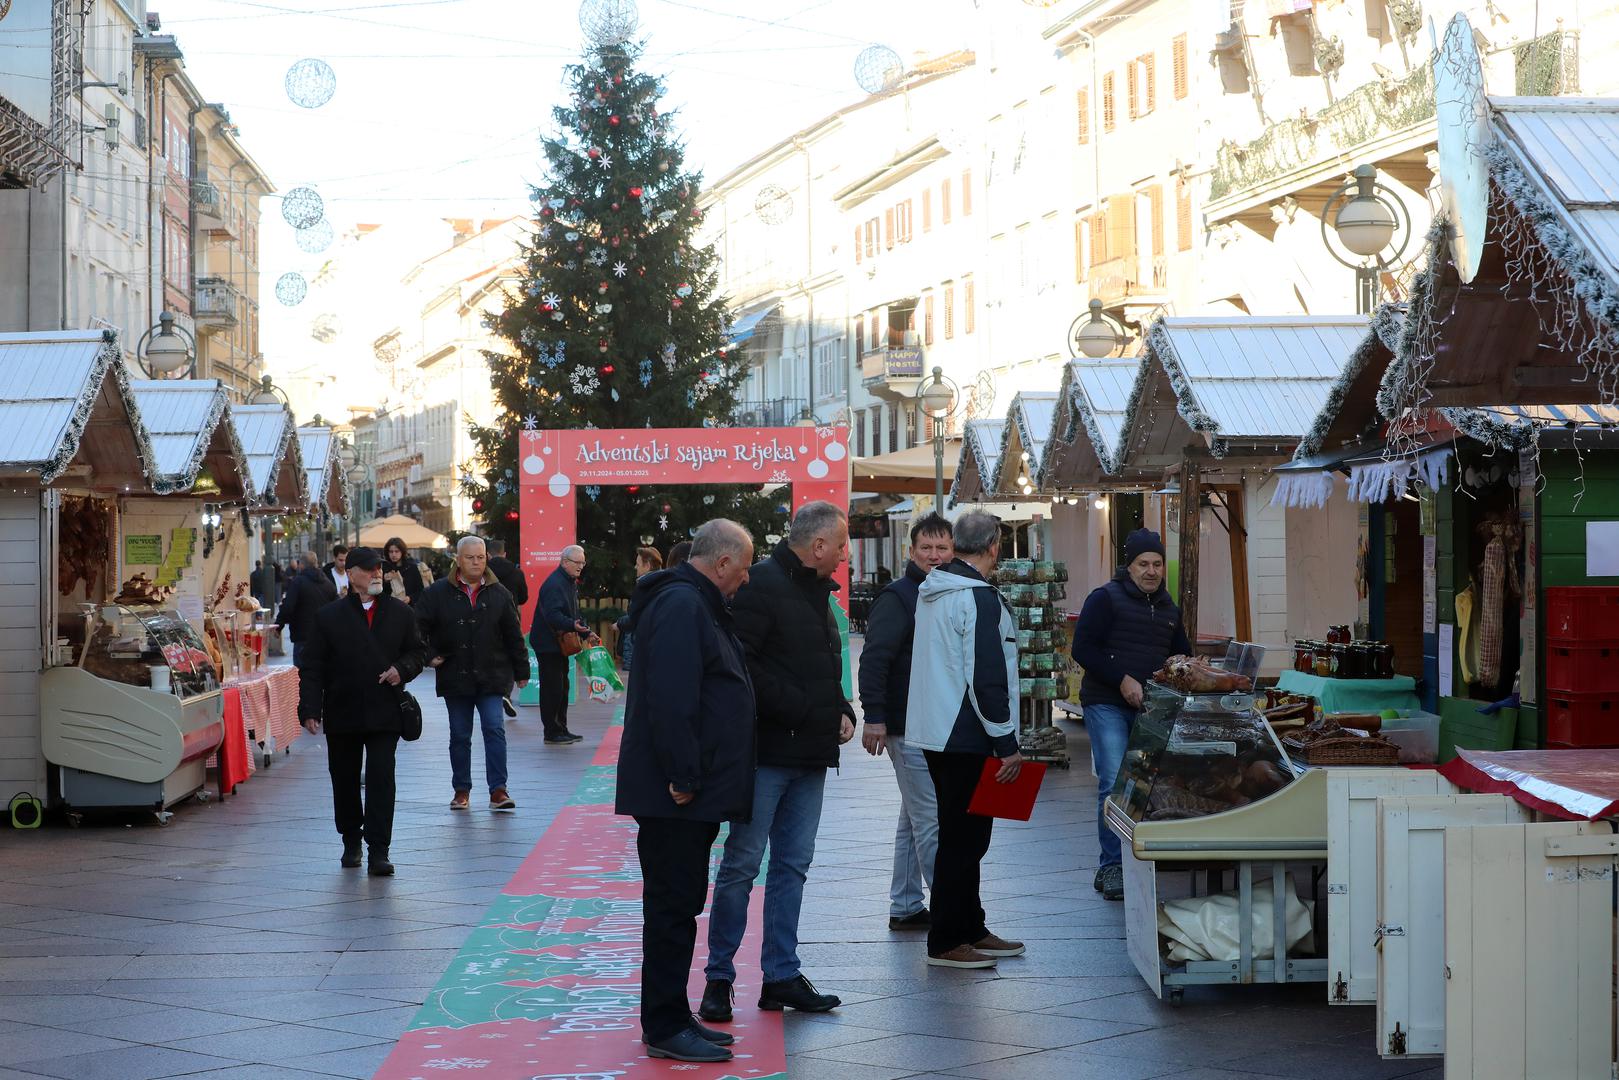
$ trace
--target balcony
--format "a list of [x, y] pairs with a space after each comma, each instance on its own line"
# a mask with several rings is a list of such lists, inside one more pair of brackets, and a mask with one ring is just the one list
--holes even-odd
[[241, 292], [234, 286], [222, 278], [200, 277], [196, 280], [196, 286], [193, 311], [197, 333], [205, 334], [224, 329], [233, 329], [237, 324]]
[[226, 210], [223, 197], [217, 186], [207, 179], [201, 177], [192, 179], [190, 186], [190, 198], [196, 217], [196, 226], [199, 231], [213, 232], [226, 230], [227, 226], [225, 218]]
[[1088, 276], [1091, 297], [1102, 301], [1105, 308], [1112, 310], [1130, 305], [1159, 303], [1164, 300], [1167, 287], [1167, 258], [1145, 258], [1135, 254], [1105, 260], [1091, 267]]
[[765, 400], [738, 402], [731, 418], [731, 426], [764, 428], [794, 426], [806, 413], [806, 403], [803, 399], [789, 398], [778, 398]]
[[893, 347], [866, 351], [861, 358], [862, 386], [872, 394], [897, 400], [911, 397], [924, 374], [925, 360], [922, 349], [915, 347]]

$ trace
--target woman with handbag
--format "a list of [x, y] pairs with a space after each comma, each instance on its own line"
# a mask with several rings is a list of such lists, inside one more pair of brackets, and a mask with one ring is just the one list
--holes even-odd
[[406, 603], [385, 593], [382, 558], [372, 549], [360, 547], [348, 553], [346, 568], [350, 586], [347, 596], [321, 607], [304, 650], [300, 678], [299, 719], [310, 733], [326, 733], [336, 827], [344, 842], [341, 866], [352, 868], [360, 866], [362, 842], [368, 847], [368, 872], [375, 877], [395, 873], [389, 857], [395, 798], [395, 756], [399, 740], [420, 738], [422, 717], [416, 700], [403, 688], [422, 671], [427, 658], [414, 613]]
[[567, 730], [568, 660], [588, 646], [599, 643], [599, 639], [579, 617], [578, 580], [587, 563], [583, 547], [572, 545], [563, 549], [558, 566], [541, 585], [529, 637], [538, 664], [541, 711], [545, 744], [566, 745], [583, 739]]
[[388, 539], [384, 548], [384, 577], [388, 594], [409, 604], [414, 604], [426, 587], [420, 565], [408, 553], [403, 540], [397, 537]]

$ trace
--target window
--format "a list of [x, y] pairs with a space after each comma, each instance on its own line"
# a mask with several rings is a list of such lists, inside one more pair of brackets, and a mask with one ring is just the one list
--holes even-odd
[[1112, 71], [1102, 75], [1102, 127], [1104, 132], [1112, 132], [1116, 125], [1116, 108], [1115, 75]]
[[853, 455], [863, 457], [867, 455], [866, 440], [866, 420], [864, 411], [857, 411], [854, 415], [853, 446]]
[[888, 444], [892, 453], [901, 449], [899, 442], [899, 428], [898, 424], [900, 409], [898, 405], [890, 404], [888, 411]]
[[951, 202], [951, 182], [948, 178], [940, 182], [941, 223], [947, 225], [952, 221]]
[[863, 252], [862, 227], [857, 225], [854, 229], [854, 240], [853, 244], [854, 256], [857, 265], [862, 262]]
[[1147, 188], [1151, 218], [1151, 253], [1154, 258], [1165, 255], [1164, 202], [1163, 185], [1155, 184]]
[[943, 334], [945, 339], [950, 341], [954, 336], [954, 285], [945, 285], [943, 291]]
[[934, 327], [935, 299], [933, 293], [928, 293], [924, 299], [924, 344], [930, 346], [934, 343]]
[[872, 456], [880, 456], [883, 452], [883, 447], [881, 421], [881, 406], [873, 406], [870, 410], [872, 441]]
[[1075, 282], [1083, 283], [1086, 279], [1086, 269], [1088, 265], [1085, 248], [1085, 240], [1090, 227], [1088, 218], [1080, 217], [1075, 219], [1074, 228]]
[[1089, 92], [1088, 88], [1081, 88], [1077, 93], [1077, 140], [1080, 145], [1087, 145], [1090, 141], [1090, 111]]
[[865, 353], [865, 322], [864, 317], [857, 317], [855, 320], [855, 327], [854, 331], [856, 348], [855, 351], [857, 359]]
[[845, 367], [840, 361], [845, 350], [842, 338], [821, 342], [814, 348], [815, 358], [816, 394], [818, 402], [841, 396], [845, 389], [844, 375]]
[[1107, 260], [1107, 236], [1106, 215], [1099, 211], [1089, 217], [1089, 256], [1088, 265], [1093, 268]]
[[879, 234], [879, 218], [873, 217], [867, 221], [865, 229], [865, 256], [873, 259], [878, 254]]
[[972, 215], [972, 173], [970, 169], [963, 171], [961, 179], [962, 188], [961, 199], [961, 214], [964, 218]]
[[904, 408], [906, 440], [908, 445], [913, 447], [918, 445], [917, 415], [918, 409], [914, 406]]
[[1183, 175], [1176, 179], [1177, 251], [1187, 251], [1192, 248], [1193, 219], [1191, 195], [1191, 186]]
[[1126, 68], [1129, 116], [1133, 119], [1143, 117], [1154, 111], [1156, 105], [1155, 54], [1149, 53], [1138, 57]]
[[969, 278], [964, 281], [964, 333], [973, 334], [975, 327], [975, 284], [973, 279]]
[[895, 227], [896, 209], [889, 208], [884, 211], [883, 222], [884, 250], [892, 250], [895, 243]]
[[906, 199], [896, 206], [896, 229], [899, 242], [908, 244], [913, 238], [913, 208], [912, 200]]
[[876, 350], [882, 347], [881, 340], [879, 334], [879, 320], [880, 316], [877, 311], [873, 311], [871, 315], [869, 340], [871, 349]]
[[1183, 100], [1189, 95], [1188, 37], [1184, 33], [1174, 37], [1172, 44], [1172, 66], [1173, 96], [1175, 100]]
[[932, 191], [930, 187], [921, 192], [922, 206], [922, 229], [924, 233], [931, 231], [932, 227]]

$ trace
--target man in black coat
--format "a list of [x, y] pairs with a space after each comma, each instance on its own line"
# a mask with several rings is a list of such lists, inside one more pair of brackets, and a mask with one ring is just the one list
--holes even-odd
[[758, 761], [750, 822], [733, 824], [715, 882], [708, 938], [707, 983], [700, 1012], [703, 1019], [726, 1022], [732, 1018], [734, 957], [746, 929], [748, 899], [767, 844], [771, 853], [767, 876], [760, 1009], [823, 1012], [842, 1004], [836, 996], [819, 994], [801, 971], [796, 945], [804, 882], [813, 857], [827, 769], [838, 764], [839, 746], [852, 738], [854, 713], [843, 692], [842, 640], [830, 607], [836, 586], [830, 577], [848, 555], [847, 513], [829, 502], [810, 502], [796, 512], [786, 540], [750, 571], [749, 584], [739, 591], [731, 609], [744, 647], [757, 701]]
[[[407, 604], [384, 594], [381, 558], [373, 549], [358, 547], [349, 553], [346, 567], [351, 587], [347, 596], [320, 609], [300, 669], [299, 719], [311, 733], [326, 732], [336, 826], [344, 841], [343, 867], [359, 867], [362, 839], [368, 847], [368, 870], [374, 877], [394, 874], [389, 855], [395, 798], [395, 755], [402, 728], [400, 706], [403, 687], [422, 671], [426, 658], [414, 613]], [[361, 779], [363, 765], [365, 793], [362, 806]]]
[[558, 567], [542, 582], [529, 636], [538, 666], [540, 702], [545, 744], [566, 745], [583, 739], [568, 730], [567, 723], [569, 657], [563, 654], [557, 635], [570, 631], [579, 633], [582, 639], [592, 637], [589, 627], [580, 619], [578, 581], [586, 566], [585, 550], [576, 544], [562, 550]]
[[642, 1028], [650, 1056], [700, 1062], [730, 1060], [732, 1036], [697, 1024], [685, 995], [696, 937], [696, 921], [706, 899], [710, 852], [722, 821], [746, 821], [753, 806], [755, 701], [744, 652], [726, 604], [747, 579], [754, 547], [746, 531], [733, 522], [719, 518], [697, 529], [690, 561], [676, 569], [650, 573], [639, 579], [628, 615], [643, 657], [632, 669], [619, 763], [616, 812], [635, 816], [638, 826], [637, 848], [643, 876]]
[[938, 841], [938, 810], [935, 790], [923, 752], [906, 741], [906, 718], [919, 587], [932, 570], [953, 560], [952, 525], [938, 513], [929, 513], [911, 530], [911, 556], [901, 577], [888, 584], [872, 602], [859, 665], [859, 686], [864, 719], [862, 743], [868, 753], [879, 755], [888, 750], [902, 800], [895, 835], [890, 898], [889, 930], [926, 930], [931, 919], [924, 901], [924, 886], [931, 888]]
[[518, 566], [506, 557], [506, 546], [503, 540], [491, 538], [487, 540], [488, 568], [512, 596], [518, 608], [527, 604], [530, 597], [530, 591], [526, 580], [526, 576]]
[[511, 810], [516, 807], [507, 790], [507, 755], [502, 704], [514, 685], [521, 687], [528, 682], [528, 662], [515, 601], [488, 566], [484, 540], [468, 535], [457, 541], [456, 564], [449, 575], [427, 587], [414, 606], [436, 679], [436, 694], [444, 699], [449, 718], [453, 796], [451, 809], [468, 810], [471, 786], [471, 744], [474, 712], [480, 720], [485, 756], [486, 781], [492, 810]]
[[321, 572], [317, 555], [312, 550], [302, 553], [300, 570], [287, 583], [277, 622], [278, 632], [282, 626], [289, 627], [293, 648], [293, 662], [295, 667], [302, 668], [303, 647], [312, 635], [317, 615], [324, 606], [337, 598], [337, 591], [328, 576]]

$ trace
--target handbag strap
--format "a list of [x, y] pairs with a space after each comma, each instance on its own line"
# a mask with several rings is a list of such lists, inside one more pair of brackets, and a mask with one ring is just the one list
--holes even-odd
[[[366, 624], [363, 631], [367, 647], [375, 659], [380, 663], [379, 676], [390, 668], [396, 668], [396, 664], [389, 663], [376, 642], [373, 624]], [[398, 685], [381, 683], [394, 691], [396, 695], [404, 694], [403, 681]], [[373, 605], [380, 609], [382, 597], [378, 596]], [[378, 610], [373, 613], [373, 620], [382, 613]], [[363, 607], [360, 613], [362, 623], [365, 622]]]

